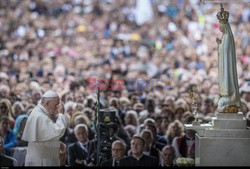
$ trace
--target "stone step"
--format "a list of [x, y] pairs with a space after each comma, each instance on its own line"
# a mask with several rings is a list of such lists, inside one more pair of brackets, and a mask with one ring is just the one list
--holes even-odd
[[234, 120], [226, 119], [218, 119], [215, 117], [213, 117], [212, 120], [212, 124], [214, 127], [214, 129], [246, 129], [247, 124], [246, 119], [238, 119], [240, 120], [232, 119]]
[[244, 129], [246, 130], [232, 129], [228, 130], [218, 129], [205, 129], [205, 131], [204, 136], [207, 137], [212, 137], [229, 138], [248, 138], [249, 140], [250, 136], [250, 130]]
[[[249, 154], [250, 150], [250, 138], [239, 138], [238, 139], [237, 134], [235, 138], [223, 137], [200, 137], [196, 135], [195, 140], [195, 166], [213, 166], [211, 167], [218, 166], [234, 166], [238, 168], [240, 166], [250, 166]], [[221, 134], [225, 133], [225, 131], [218, 133], [218, 131], [213, 131], [216, 133]], [[236, 133], [238, 132], [237, 130]]]
[[217, 113], [216, 117], [217, 115], [217, 119], [239, 119], [239, 120], [244, 118], [244, 114], [240, 112], [238, 114], [232, 113]]

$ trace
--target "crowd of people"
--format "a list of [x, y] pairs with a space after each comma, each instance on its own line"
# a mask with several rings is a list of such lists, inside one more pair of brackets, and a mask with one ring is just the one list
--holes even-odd
[[[194, 119], [192, 101], [189, 97], [195, 86], [195, 94], [200, 98], [197, 109], [199, 113], [198, 118], [201, 123], [208, 123], [217, 114], [217, 100], [219, 96], [218, 75], [218, 54], [216, 38], [220, 36], [219, 25], [216, 15], [221, 6], [196, 0], [151, 0], [153, 17], [143, 23], [138, 23], [137, 12], [139, 1], [133, 0], [63, 0], [59, 1], [39, 0], [0, 0], [0, 7], [0, 159], [5, 155], [9, 157], [3, 165], [9, 165], [11, 159], [16, 164], [24, 165], [24, 160], [13, 159], [16, 147], [28, 147], [28, 141], [21, 138], [30, 115], [37, 105], [41, 105], [44, 93], [50, 90], [56, 91], [60, 98], [60, 113], [64, 113], [68, 119], [68, 125], [64, 132], [59, 134], [63, 153], [60, 157], [60, 165], [74, 166], [96, 166], [96, 140], [97, 134], [95, 129], [97, 94], [97, 90], [88, 90], [88, 79], [93, 78], [105, 82], [109, 80], [122, 80], [124, 84], [120, 90], [101, 90], [101, 95], [109, 107], [115, 109], [120, 123], [118, 129], [114, 132], [110, 160], [101, 164], [105, 165], [175, 165], [175, 160], [179, 157], [194, 158], [194, 131], [184, 130], [184, 124], [191, 123]], [[250, 4], [248, 0], [243, 0], [244, 3], [224, 4], [224, 9], [230, 12], [229, 23], [234, 34], [239, 88], [241, 99], [241, 106], [239, 110], [243, 113], [250, 128], [250, 50], [249, 46], [250, 24]], [[146, 84], [153, 81], [161, 81], [148, 88]], [[52, 124], [56, 123], [59, 117], [51, 116]], [[131, 88], [131, 79], [135, 82]]]

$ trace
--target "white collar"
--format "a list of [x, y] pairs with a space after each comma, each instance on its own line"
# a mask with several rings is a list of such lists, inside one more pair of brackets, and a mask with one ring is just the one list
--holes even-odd
[[112, 166], [115, 166], [115, 160], [119, 166], [119, 159], [118, 161], [113, 158], [111, 159], [113, 159], [112, 164]]
[[87, 152], [87, 142], [84, 144], [79, 141], [78, 140], [77, 144], [80, 145], [81, 148], [86, 152]]
[[132, 153], [132, 156], [137, 159], [138, 160], [139, 160], [143, 157], [143, 153], [139, 158], [134, 156], [133, 155]]
[[87, 146], [87, 140], [86, 143], [83, 143], [79, 141], [78, 140], [78, 144], [84, 147], [85, 146]]

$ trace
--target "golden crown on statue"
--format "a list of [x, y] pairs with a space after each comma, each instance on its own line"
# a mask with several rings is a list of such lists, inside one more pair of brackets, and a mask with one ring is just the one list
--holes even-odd
[[219, 23], [224, 24], [228, 22], [229, 14], [229, 12], [228, 11], [224, 11], [224, 9], [221, 5], [221, 11], [216, 15], [219, 21]]

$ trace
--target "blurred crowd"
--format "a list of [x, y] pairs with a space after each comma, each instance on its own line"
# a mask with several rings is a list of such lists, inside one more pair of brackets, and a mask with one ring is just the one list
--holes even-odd
[[[190, 152], [185, 154], [182, 146], [177, 141], [179, 137], [185, 137], [193, 134], [185, 131], [183, 124], [190, 123], [194, 120], [193, 109], [189, 96], [189, 91], [193, 86], [197, 86], [200, 101], [198, 105], [199, 119], [202, 123], [209, 123], [216, 113], [219, 94], [218, 77], [218, 58], [216, 38], [221, 36], [219, 29], [219, 23], [216, 16], [220, 9], [219, 4], [203, 3], [198, 0], [151, 0], [152, 6], [153, 18], [140, 25], [137, 21], [136, 11], [138, 4], [136, 0], [59, 0], [55, 1], [45, 0], [0, 0], [0, 135], [4, 140], [5, 153], [13, 157], [13, 147], [24, 147], [28, 144], [21, 140], [22, 132], [29, 114], [47, 90], [54, 90], [60, 94], [65, 113], [70, 117], [70, 124], [65, 134], [61, 139], [69, 148], [71, 144], [79, 141], [74, 132], [74, 127], [78, 124], [85, 124], [88, 129], [88, 140], [93, 140], [97, 137], [94, 125], [97, 95], [95, 90], [86, 90], [87, 84], [87, 78], [95, 78], [101, 80], [124, 80], [125, 84], [123, 90], [109, 91], [102, 91], [101, 96], [106, 99], [109, 105], [117, 110], [117, 115], [121, 123], [116, 135], [126, 143], [128, 153], [130, 148], [130, 142], [135, 134], [140, 134], [142, 138], [149, 133], [149, 137], [145, 136], [147, 151], [157, 151], [154, 155], [158, 160], [162, 160], [160, 153], [164, 146], [171, 145], [175, 148], [175, 154], [179, 157], [194, 157], [191, 150], [194, 146], [190, 144]], [[224, 4], [224, 9], [230, 12], [229, 21], [235, 39], [238, 80], [239, 84], [242, 104], [240, 110], [248, 121], [248, 126], [250, 126], [250, 16], [250, 2], [246, 0], [242, 3]], [[146, 80], [159, 79], [163, 81], [164, 87], [160, 86], [150, 89], [141, 90], [137, 87], [134, 91], [126, 88], [127, 83], [126, 79]], [[68, 153], [66, 165], [96, 165], [92, 160], [71, 162]], [[91, 160], [91, 154], [87, 157]]]

